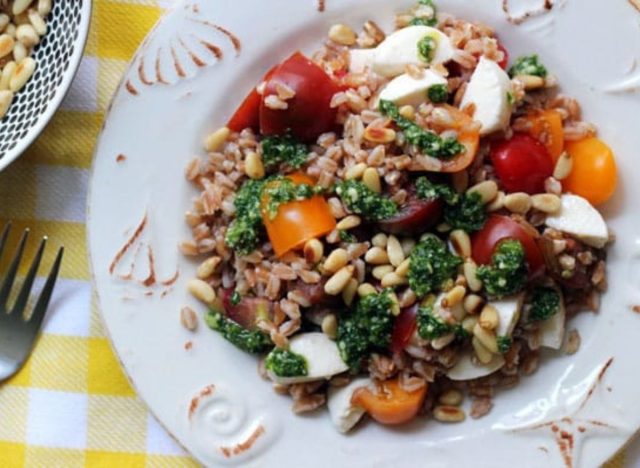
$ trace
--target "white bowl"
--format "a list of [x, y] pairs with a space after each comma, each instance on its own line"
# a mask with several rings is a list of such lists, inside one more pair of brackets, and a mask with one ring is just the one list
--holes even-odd
[[14, 98], [13, 102], [6, 116], [0, 120], [0, 172], [19, 157], [39, 135], [55, 113], [70, 87], [79, 65], [87, 38], [91, 18], [92, 0], [83, 0], [63, 1], [53, 1], [53, 8], [47, 19], [48, 32], [34, 50], [33, 57], [37, 63], [36, 71], [27, 84]]

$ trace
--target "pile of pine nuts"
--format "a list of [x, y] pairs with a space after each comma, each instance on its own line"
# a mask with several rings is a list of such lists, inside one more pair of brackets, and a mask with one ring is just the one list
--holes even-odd
[[36, 68], [36, 62], [31, 56], [33, 49], [47, 32], [47, 25], [45, 19], [52, 10], [52, 0], [0, 0], [0, 120], [7, 114], [15, 94], [24, 87], [33, 74]]

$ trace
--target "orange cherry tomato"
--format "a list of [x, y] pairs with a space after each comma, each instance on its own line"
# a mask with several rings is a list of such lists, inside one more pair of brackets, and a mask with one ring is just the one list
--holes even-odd
[[572, 172], [563, 182], [563, 188], [567, 191], [583, 197], [595, 206], [601, 204], [610, 199], [617, 187], [617, 168], [613, 152], [604, 142], [597, 138], [592, 137], [573, 142], [567, 142], [566, 147], [573, 160]]
[[453, 119], [453, 123], [448, 128], [437, 128], [438, 131], [443, 131], [447, 129], [453, 129], [458, 131], [458, 141], [465, 147], [466, 151], [448, 161], [443, 161], [441, 172], [450, 173], [462, 171], [468, 167], [474, 160], [478, 150], [480, 138], [479, 129], [475, 126], [472, 117], [452, 106], [444, 105], [445, 109], [449, 112]]
[[352, 403], [365, 409], [370, 416], [377, 421], [383, 424], [390, 425], [397, 425], [406, 423], [413, 419], [419, 411], [424, 401], [427, 391], [427, 385], [418, 390], [412, 392], [408, 392], [401, 387], [397, 379], [380, 382], [376, 392], [366, 387], [356, 390], [352, 398]]
[[537, 111], [529, 115], [528, 118], [532, 125], [529, 134], [543, 143], [547, 149], [554, 162], [555, 163], [564, 150], [564, 131], [561, 113], [554, 110], [545, 110], [543, 111]]
[[[277, 256], [281, 256], [289, 251], [302, 247], [307, 240], [325, 235], [335, 228], [336, 222], [325, 199], [321, 196], [315, 196], [309, 199], [301, 201], [296, 201], [280, 205], [277, 214], [272, 220], [263, 209], [262, 217], [269, 239]], [[303, 184], [314, 185], [314, 181], [300, 172], [286, 176], [296, 184]], [[267, 200], [263, 200], [261, 204], [266, 205]]]

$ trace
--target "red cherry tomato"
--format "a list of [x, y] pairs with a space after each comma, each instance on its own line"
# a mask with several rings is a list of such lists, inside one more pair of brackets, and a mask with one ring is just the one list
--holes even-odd
[[544, 181], [553, 174], [553, 162], [545, 146], [539, 141], [528, 134], [516, 133], [511, 139], [499, 141], [491, 145], [491, 159], [499, 179], [507, 192], [525, 192], [531, 194], [544, 192]]
[[503, 59], [499, 62], [498, 61], [498, 65], [503, 69], [506, 70], [509, 60], [509, 54], [507, 50], [504, 46], [500, 41], [498, 41], [497, 46], [498, 50], [502, 51], [504, 55]]
[[535, 276], [542, 272], [544, 268], [544, 258], [539, 248], [534, 235], [517, 222], [507, 216], [491, 215], [482, 230], [473, 235], [472, 240], [472, 255], [477, 264], [485, 265], [490, 264], [492, 259], [493, 254], [496, 248], [501, 241], [507, 239], [514, 239], [521, 242], [525, 251], [526, 258], [529, 268], [530, 276]]
[[[227, 124], [228, 128], [235, 132], [239, 132], [247, 128], [252, 128], [256, 133], [259, 129], [260, 121], [260, 114], [261, 96], [254, 87], [236, 111]], [[277, 67], [277, 66], [269, 70], [262, 81], [265, 81], [269, 79]]]
[[[312, 142], [321, 134], [331, 130], [334, 126], [337, 110], [330, 107], [331, 99], [340, 89], [336, 83], [326, 74], [324, 70], [297, 51], [276, 69], [266, 85], [260, 110], [260, 130], [263, 135], [283, 135], [289, 130], [296, 139], [308, 142]], [[271, 109], [264, 104], [264, 98], [277, 94], [278, 85], [284, 85], [296, 92], [295, 96], [287, 101], [287, 109]]]
[[423, 232], [437, 223], [442, 216], [443, 204], [440, 199], [428, 200], [423, 200], [416, 197], [409, 199], [397, 214], [392, 217], [378, 222], [381, 228], [386, 232], [397, 234], [402, 233], [407, 234], [412, 234], [418, 232]]
[[391, 351], [395, 353], [401, 352], [407, 345], [410, 341], [417, 328], [417, 311], [418, 307], [416, 304], [415, 306], [405, 309], [396, 317], [392, 334]]

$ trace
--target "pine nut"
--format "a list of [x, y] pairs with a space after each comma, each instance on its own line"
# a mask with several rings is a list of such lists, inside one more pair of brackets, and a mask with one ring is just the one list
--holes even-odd
[[464, 300], [463, 307], [465, 311], [469, 314], [475, 315], [475, 314], [479, 313], [484, 302], [483, 298], [480, 296], [475, 294], [471, 294], [466, 296]]
[[323, 333], [327, 335], [329, 338], [334, 339], [336, 338], [338, 325], [336, 316], [331, 313], [326, 315], [323, 319], [321, 323], [321, 328]]
[[17, 64], [13, 61], [9, 61], [4, 67], [0, 76], [0, 90], [8, 90], [9, 88], [10, 80], [17, 66]]
[[44, 18], [48, 16], [52, 9], [52, 0], [38, 0], [37, 10], [41, 17]]
[[342, 292], [349, 282], [352, 277], [354, 272], [354, 268], [351, 264], [343, 267], [335, 273], [329, 279], [325, 284], [324, 290], [326, 294], [336, 296]]
[[349, 260], [349, 254], [345, 249], [339, 248], [332, 251], [324, 262], [323, 267], [325, 271], [330, 273], [334, 273], [341, 269], [347, 264]]
[[303, 251], [304, 256], [307, 261], [311, 264], [315, 264], [319, 262], [324, 254], [324, 247], [321, 241], [317, 239], [311, 239], [306, 242]]
[[373, 143], [386, 144], [394, 142], [396, 138], [396, 132], [392, 129], [384, 127], [368, 127], [365, 129], [364, 136], [365, 140]]
[[396, 268], [395, 273], [403, 277], [405, 277], [408, 275], [410, 267], [410, 259], [407, 258]]
[[368, 188], [374, 192], [379, 193], [381, 192], [381, 182], [380, 177], [377, 170], [373, 168], [367, 168], [364, 172], [362, 177], [362, 181]]
[[344, 302], [347, 306], [351, 305], [356, 294], [358, 289], [358, 281], [354, 278], [352, 278], [342, 292], [342, 298]]
[[373, 247], [367, 251], [365, 255], [365, 261], [370, 264], [375, 265], [385, 265], [389, 264], [389, 259], [388, 255], [386, 251], [379, 247]]
[[483, 308], [479, 317], [479, 323], [481, 327], [487, 330], [494, 330], [498, 327], [499, 323], [499, 318], [497, 310], [492, 305], [488, 304]]
[[346, 170], [345, 175], [345, 179], [349, 180], [354, 179], [360, 179], [367, 168], [366, 163], [362, 162], [353, 166]]
[[372, 276], [379, 280], [383, 280], [384, 276], [392, 272], [394, 272], [394, 270], [393, 266], [389, 265], [381, 265], [374, 267], [372, 270]]
[[[16, 27], [13, 23], [9, 23], [6, 27], [4, 31], [5, 33], [9, 35], [15, 39], [16, 35]], [[14, 59], [15, 61], [15, 56]]]
[[221, 149], [221, 148], [230, 135], [232, 133], [228, 127], [221, 127], [221, 128], [210, 134], [206, 137], [204, 145], [207, 152], [215, 152]]
[[471, 241], [469, 235], [463, 230], [458, 229], [451, 232], [449, 236], [449, 239], [454, 250], [456, 254], [464, 259], [471, 257]]
[[387, 249], [387, 253], [390, 263], [395, 267], [397, 267], [405, 260], [405, 256], [401, 245], [399, 240], [393, 235], [388, 236]]
[[545, 83], [544, 78], [538, 76], [532, 75], [519, 75], [514, 78], [519, 81], [523, 84], [525, 90], [529, 91], [539, 89], [544, 87]]
[[452, 180], [451, 178], [453, 188], [455, 189], [457, 193], [464, 193], [468, 189], [469, 181], [469, 175], [466, 170], [458, 172], [452, 174]]
[[446, 306], [443, 305], [443, 307], [450, 308], [454, 307], [461, 303], [465, 297], [466, 291], [466, 287], [458, 285], [454, 287], [448, 292], [446, 294], [443, 302], [446, 301]]
[[439, 403], [446, 406], [458, 406], [462, 403], [463, 399], [463, 394], [458, 390], [454, 389], [450, 389], [439, 395], [438, 400]]
[[449, 423], [456, 423], [465, 421], [466, 416], [463, 410], [455, 406], [436, 406], [433, 411], [434, 418], [440, 422]]
[[410, 307], [416, 303], [417, 299], [415, 292], [409, 288], [407, 288], [401, 293], [401, 297], [399, 299], [399, 304], [402, 308], [409, 307]]
[[463, 319], [462, 323], [462, 327], [467, 333], [472, 334], [475, 327], [478, 321], [476, 316], [468, 316]]
[[545, 181], [544, 185], [546, 193], [554, 194], [560, 196], [562, 193], [563, 189], [562, 185], [560, 181], [554, 177], [548, 177]]
[[391, 307], [391, 311], [392, 315], [397, 316], [399, 315], [401, 311], [398, 298], [395, 292], [390, 292], [389, 295], [389, 300], [390, 298], [392, 304]]
[[360, 297], [365, 297], [372, 294], [376, 294], [377, 290], [374, 286], [368, 283], [363, 283], [358, 286], [357, 292]]
[[501, 191], [499, 191], [495, 199], [490, 202], [490, 203], [486, 205], [486, 210], [489, 212], [494, 212], [500, 210], [504, 207], [505, 197], [505, 193]]
[[13, 52], [13, 57], [14, 59], [18, 64], [24, 60], [28, 55], [28, 51], [24, 44], [20, 42], [15, 42]]
[[213, 256], [203, 261], [199, 266], [196, 273], [197, 278], [204, 280], [208, 278], [213, 275], [217, 267], [220, 263], [222, 259], [217, 256]]
[[477, 276], [477, 266], [472, 260], [467, 260], [463, 266], [464, 274], [467, 281], [467, 284], [470, 290], [476, 292], [480, 291], [482, 288], [482, 282]]
[[514, 213], [523, 214], [527, 213], [531, 208], [532, 203], [531, 198], [527, 193], [522, 192], [518, 192], [507, 195], [504, 200], [504, 206], [510, 211]]
[[184, 328], [190, 331], [195, 331], [197, 327], [198, 323], [198, 319], [196, 313], [189, 307], [186, 306], [181, 309], [180, 314], [180, 322]]
[[477, 323], [473, 330], [474, 335], [480, 342], [486, 348], [493, 354], [498, 354], [498, 350], [497, 341], [496, 337], [494, 333], [480, 326], [480, 323]]
[[356, 215], [349, 215], [341, 220], [341, 221], [337, 223], [336, 228], [338, 230], [348, 230], [356, 227], [361, 224], [361, 218]]
[[28, 17], [31, 24], [36, 32], [40, 36], [44, 36], [47, 31], [47, 26], [43, 18], [37, 11], [33, 9], [29, 9], [28, 13]]
[[441, 336], [437, 338], [432, 340], [430, 344], [434, 350], [441, 350], [450, 344], [455, 340], [455, 333], [449, 333], [449, 334]]
[[408, 282], [407, 277], [402, 277], [393, 271], [384, 275], [381, 281], [381, 285], [385, 288], [390, 287], [394, 287], [407, 284]]
[[383, 233], [380, 233], [375, 235], [372, 239], [372, 245], [375, 247], [382, 248], [380, 249], [385, 249], [387, 245], [388, 239], [387, 235]]
[[30, 24], [23, 24], [18, 26], [16, 30], [16, 37], [18, 41], [22, 43], [25, 47], [30, 48], [38, 44], [40, 40], [40, 38], [34, 27]]
[[559, 157], [554, 169], [553, 176], [556, 180], [563, 180], [569, 176], [572, 171], [573, 167], [573, 159], [569, 153], [565, 151]]
[[187, 287], [188, 291], [197, 299], [206, 304], [212, 304], [216, 298], [215, 292], [212, 286], [200, 279], [193, 279], [188, 282]]
[[405, 255], [407, 258], [411, 253], [414, 248], [415, 248], [416, 242], [414, 239], [410, 238], [406, 238], [401, 241], [402, 248]]
[[34, 59], [29, 56], [21, 61], [15, 69], [13, 74], [10, 80], [9, 85], [10, 89], [15, 93], [22, 89], [33, 74], [36, 67], [36, 63]]
[[472, 337], [472, 346], [474, 350], [475, 354], [479, 361], [483, 364], [487, 364], [492, 361], [493, 355], [476, 337]]
[[12, 102], [14, 95], [13, 91], [7, 90], [0, 90], [0, 119], [2, 119], [7, 113]]
[[554, 214], [560, 211], [561, 207], [561, 203], [560, 199], [557, 195], [551, 194], [539, 194], [531, 197], [532, 205], [535, 209], [548, 214]]
[[12, 10], [13, 16], [18, 15], [22, 13], [27, 10], [27, 9], [30, 5], [32, 1], [33, 0], [14, 0]]
[[341, 45], [350, 46], [355, 44], [357, 38], [356, 34], [349, 26], [342, 24], [336, 24], [330, 28], [328, 36], [334, 42]]
[[257, 152], [252, 151], [247, 154], [245, 161], [245, 172], [248, 177], [255, 180], [264, 178], [265, 172], [264, 166], [262, 160], [260, 156]]
[[10, 19], [8, 15], [3, 13], [0, 13], [0, 32], [4, 31], [5, 28], [9, 25], [10, 21]]
[[14, 47], [15, 41], [10, 35], [6, 34], [2, 34], [0, 37], [0, 59], [12, 53]]
[[401, 107], [400, 106], [399, 113], [400, 115], [405, 118], [410, 120], [414, 120], [415, 116], [415, 110], [413, 106], [409, 105], [405, 105]]
[[488, 180], [479, 183], [467, 190], [467, 194], [471, 195], [471, 194], [475, 193], [479, 194], [483, 203], [486, 204], [490, 202], [495, 199], [498, 193], [498, 188], [497, 184], [493, 181]]

